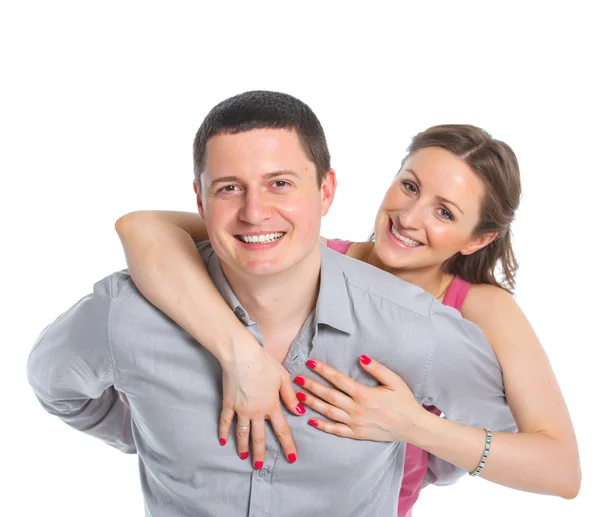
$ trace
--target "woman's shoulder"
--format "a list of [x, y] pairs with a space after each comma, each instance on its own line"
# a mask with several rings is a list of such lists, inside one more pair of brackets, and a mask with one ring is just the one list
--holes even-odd
[[321, 237], [321, 242], [330, 248], [346, 255], [347, 256], [358, 260], [365, 261], [373, 246], [373, 242], [354, 242], [341, 239], [329, 239]]
[[353, 242], [346, 253], [346, 255], [357, 260], [366, 261], [370, 253], [373, 248], [373, 242], [367, 241], [369, 242]]
[[480, 327], [494, 348], [513, 339], [506, 339], [510, 336], [514, 337], [515, 333], [518, 334], [530, 327], [524, 314], [511, 294], [498, 286], [483, 284], [472, 285], [467, 295], [461, 311], [463, 317]]
[[512, 295], [504, 289], [497, 286], [486, 284], [472, 284], [467, 294], [462, 307], [461, 312], [464, 317], [476, 323], [472, 318], [479, 319], [484, 318], [487, 320], [501, 315], [497, 311], [503, 312], [502, 309], [509, 307], [518, 307]]

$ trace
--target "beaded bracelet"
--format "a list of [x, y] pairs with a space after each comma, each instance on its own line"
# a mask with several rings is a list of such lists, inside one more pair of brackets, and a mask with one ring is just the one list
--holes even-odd
[[486, 437], [485, 448], [482, 456], [478, 466], [474, 471], [470, 472], [470, 476], [474, 477], [479, 475], [483, 468], [489, 454], [492, 438], [492, 434], [489, 428], [485, 428], [486, 433]]

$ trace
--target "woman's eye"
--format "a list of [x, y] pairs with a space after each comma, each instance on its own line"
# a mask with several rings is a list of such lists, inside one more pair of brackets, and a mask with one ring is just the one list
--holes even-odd
[[411, 193], [417, 193], [417, 190], [415, 186], [411, 183], [407, 182], [403, 182], [404, 187]]
[[438, 211], [439, 215], [443, 218], [445, 219], [452, 220], [454, 219], [452, 213], [446, 209], [444, 208], [439, 208]]

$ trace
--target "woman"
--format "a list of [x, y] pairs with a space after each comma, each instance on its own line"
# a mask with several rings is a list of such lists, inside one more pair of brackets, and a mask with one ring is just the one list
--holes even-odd
[[[576, 439], [564, 400], [545, 354], [532, 329], [512, 297], [517, 263], [512, 249], [510, 227], [520, 200], [520, 180], [517, 160], [511, 148], [477, 127], [462, 125], [435, 126], [414, 137], [401, 168], [385, 196], [376, 219], [374, 240], [358, 243], [323, 239], [328, 246], [419, 286], [481, 328], [492, 345], [503, 371], [506, 395], [520, 433], [493, 433], [493, 447], [480, 475], [494, 482], [527, 491], [575, 497], [580, 487], [580, 470]], [[216, 292], [192, 242], [208, 238], [199, 216], [189, 214], [141, 212], [121, 217], [116, 226], [124, 246], [131, 275], [143, 294], [219, 358], [224, 372], [224, 406], [219, 427], [220, 443], [225, 444], [235, 415], [242, 422], [261, 420], [279, 410], [278, 394], [294, 415], [299, 401], [330, 419], [311, 419], [309, 423], [322, 431], [356, 439], [393, 440], [381, 430], [406, 408], [417, 404], [401, 378], [370, 358], [361, 358], [362, 366], [384, 385], [377, 388], [362, 386], [326, 365], [310, 364], [342, 392], [301, 377], [294, 380], [304, 391], [295, 394], [286, 371], [255, 342]], [[427, 471], [428, 453], [475, 474], [487, 436], [481, 430], [437, 418], [431, 419], [432, 433], [425, 451], [408, 445], [398, 515], [409, 516]], [[275, 429], [287, 456], [296, 452], [288, 429]], [[248, 431], [237, 428], [238, 450], [242, 459], [248, 458]]]

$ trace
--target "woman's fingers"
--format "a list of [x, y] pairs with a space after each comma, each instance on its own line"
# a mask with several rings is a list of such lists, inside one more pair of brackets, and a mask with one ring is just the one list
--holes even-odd
[[252, 444], [252, 453], [253, 465], [256, 470], [260, 470], [264, 464], [266, 452], [266, 436], [265, 423], [264, 419], [257, 419], [252, 420], [251, 432]]
[[353, 398], [357, 391], [363, 387], [362, 385], [348, 376], [331, 367], [324, 363], [313, 360], [310, 360], [305, 364], [312, 369], [335, 386]]
[[346, 425], [341, 423], [337, 423], [329, 422], [318, 419], [309, 419], [308, 424], [316, 428], [329, 434], [333, 434], [341, 437], [350, 438], [356, 439], [357, 437], [354, 432], [350, 427]]
[[229, 436], [232, 423], [235, 415], [234, 410], [228, 407], [224, 406], [221, 412], [221, 415], [219, 421], [219, 425], [218, 434], [220, 443], [223, 447], [226, 444]]
[[404, 383], [403, 379], [397, 374], [380, 363], [368, 356], [364, 354], [360, 356], [359, 361], [364, 370], [366, 371], [383, 385], [394, 388]]
[[249, 454], [250, 447], [249, 443], [252, 430], [252, 423], [247, 416], [244, 417], [238, 414], [236, 424], [236, 438], [238, 453], [240, 458], [244, 460], [248, 458]]
[[290, 429], [284, 416], [281, 410], [270, 416], [270, 422], [274, 432], [283, 449], [285, 456], [291, 464], [297, 460], [297, 453]]
[[343, 410], [333, 405], [329, 404], [318, 398], [306, 393], [300, 392], [297, 395], [300, 400], [302, 400], [305, 405], [329, 419], [338, 422], [345, 423], [349, 423], [351, 419], [349, 415]]
[[337, 389], [327, 387], [318, 382], [308, 378], [300, 376], [297, 376], [294, 380], [294, 382], [306, 390], [308, 390], [328, 404], [344, 410], [350, 410], [354, 404], [353, 399], [340, 391], [336, 390]]
[[[304, 411], [296, 395], [290, 376], [286, 371], [285, 375], [282, 375], [279, 395], [284, 404], [293, 415], [303, 415]], [[278, 412], [281, 413], [281, 409], [279, 408]]]

